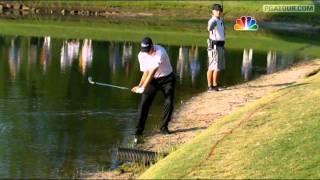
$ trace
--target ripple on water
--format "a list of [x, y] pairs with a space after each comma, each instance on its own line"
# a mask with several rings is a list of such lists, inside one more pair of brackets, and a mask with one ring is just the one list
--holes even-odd
[[120, 112], [117, 110], [112, 109], [108, 111], [84, 111], [83, 110], [77, 111], [66, 111], [62, 112], [56, 111], [39, 111], [27, 112], [23, 112], [19, 113], [19, 115], [26, 116], [35, 116], [33, 117], [42, 116], [52, 116], [50, 117], [57, 116], [65, 117], [72, 116], [79, 116], [83, 115], [88, 116], [101, 116], [117, 118], [121, 119], [125, 119], [136, 115], [136, 110], [128, 110], [125, 112]]

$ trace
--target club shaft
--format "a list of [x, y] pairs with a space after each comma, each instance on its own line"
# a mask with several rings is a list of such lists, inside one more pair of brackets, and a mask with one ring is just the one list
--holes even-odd
[[130, 88], [119, 86], [108, 84], [104, 83], [96, 82], [94, 84], [103, 86], [116, 88], [124, 90], [128, 90]]
[[93, 77], [88, 77], [88, 81], [90, 84], [94, 84], [103, 86], [116, 88], [124, 90], [129, 90], [129, 88], [120, 86], [113, 85], [105, 83], [97, 82], [93, 81], [92, 78]]

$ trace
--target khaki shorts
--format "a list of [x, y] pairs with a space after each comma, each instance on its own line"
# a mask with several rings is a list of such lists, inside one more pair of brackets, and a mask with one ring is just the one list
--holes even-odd
[[214, 49], [209, 49], [208, 52], [208, 69], [211, 70], [218, 70], [216, 71], [224, 70], [225, 68], [225, 62], [224, 47], [217, 47]]

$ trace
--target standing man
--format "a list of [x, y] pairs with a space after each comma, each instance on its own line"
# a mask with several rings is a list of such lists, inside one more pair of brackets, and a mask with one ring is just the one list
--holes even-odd
[[207, 75], [208, 86], [208, 90], [209, 92], [216, 91], [221, 91], [222, 89], [219, 85], [219, 79], [220, 71], [224, 70], [225, 68], [224, 43], [225, 45], [225, 34], [223, 21], [221, 16], [223, 11], [222, 6], [219, 4], [214, 4], [212, 7], [212, 16], [208, 23], [209, 38], [208, 41], [208, 61], [209, 59]]
[[165, 97], [164, 108], [164, 115], [162, 119], [162, 123], [160, 128], [161, 134], [170, 134], [170, 131], [168, 129], [168, 123], [170, 122], [173, 110], [173, 103], [174, 97], [175, 83], [176, 79], [171, 66], [170, 62], [169, 57], [166, 51], [162, 46], [158, 45], [153, 45], [151, 38], [146, 37], [141, 41], [140, 48], [140, 52], [138, 56], [140, 67], [140, 69], [143, 73], [139, 85], [132, 88], [132, 92], [138, 93], [142, 94], [141, 102], [139, 107], [138, 116], [138, 122], [135, 141], [137, 144], [138, 140], [138, 136], [142, 136], [145, 125], [149, 110], [153, 100], [156, 94], [159, 90], [163, 93]]

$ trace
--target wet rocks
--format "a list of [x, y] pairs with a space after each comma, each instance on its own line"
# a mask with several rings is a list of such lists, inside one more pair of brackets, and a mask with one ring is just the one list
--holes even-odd
[[0, 2], [0, 12], [7, 11], [23, 11], [25, 12], [30, 11], [30, 7], [27, 6], [23, 4], [17, 3], [6, 3]]
[[112, 7], [109, 9], [92, 9], [84, 7], [63, 7], [59, 6], [55, 7], [47, 7], [33, 6], [29, 4], [26, 5], [20, 2], [6, 2], [0, 1], [0, 13], [3, 14], [22, 14], [22, 15], [27, 14], [55, 15], [70, 16], [82, 16], [86, 17], [93, 16], [103, 16], [101, 17], [118, 16], [124, 14], [122, 13], [121, 13], [119, 9]]
[[28, 6], [22, 5], [20, 9], [20, 10], [25, 11], [29, 11], [30, 9]]

